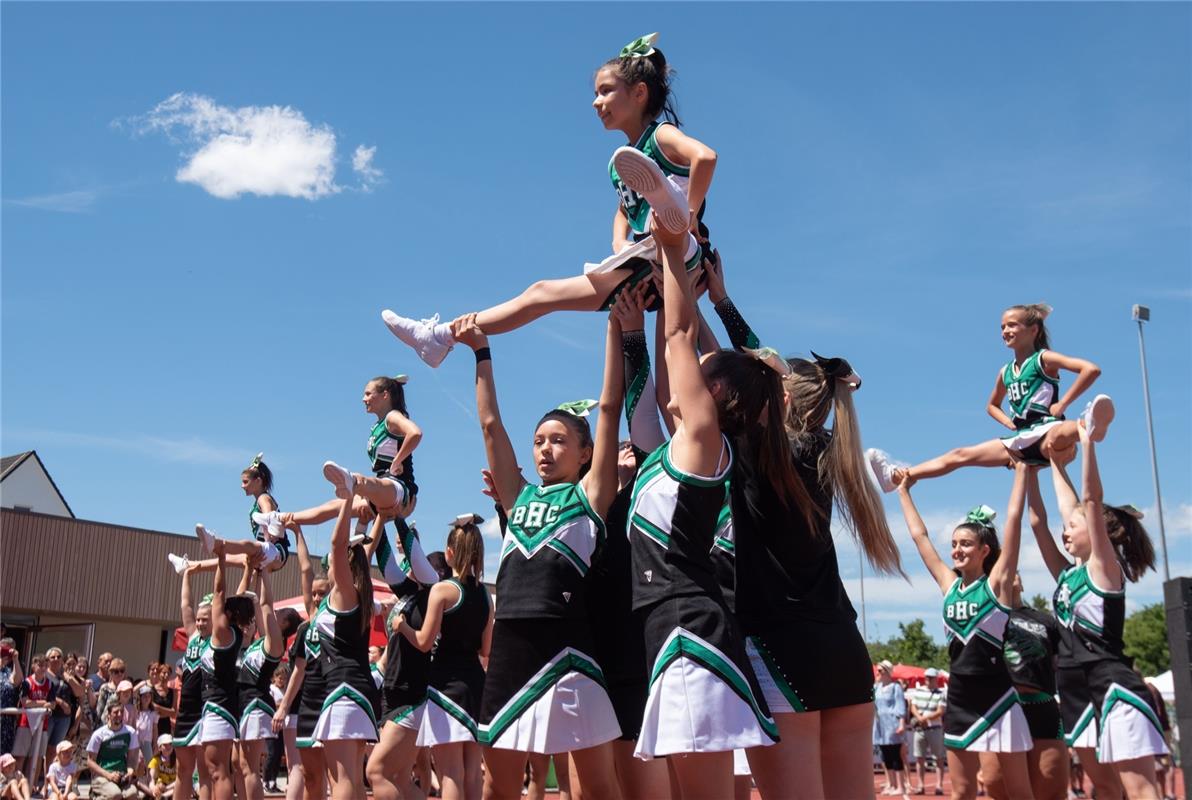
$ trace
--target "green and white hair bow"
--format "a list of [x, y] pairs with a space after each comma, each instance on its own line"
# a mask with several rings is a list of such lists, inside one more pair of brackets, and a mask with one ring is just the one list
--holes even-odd
[[987, 505], [981, 505], [971, 510], [966, 516], [965, 522], [970, 523], [974, 523], [986, 527], [992, 527], [996, 515], [996, 511]]
[[460, 514], [450, 523], [450, 527], [454, 528], [459, 527], [464, 527], [468, 525], [480, 525], [485, 520], [480, 515], [473, 513]]
[[621, 49], [619, 57], [624, 58], [636, 58], [647, 57], [651, 55], [655, 52], [654, 46], [659, 37], [659, 33], [655, 32], [650, 34], [640, 37], [632, 41]]
[[263, 452], [259, 452], [252, 460], [248, 468], [249, 469], [254, 469], [258, 467], [263, 461], [264, 456]]
[[744, 352], [758, 360], [764, 363], [775, 371], [782, 377], [788, 376], [791, 372], [791, 368], [785, 359], [783, 359], [775, 349], [768, 347], [762, 347], [757, 349], [743, 348]]
[[588, 417], [590, 410], [598, 405], [598, 401], [593, 399], [584, 399], [560, 404], [556, 409], [557, 410], [566, 412], [578, 417]]

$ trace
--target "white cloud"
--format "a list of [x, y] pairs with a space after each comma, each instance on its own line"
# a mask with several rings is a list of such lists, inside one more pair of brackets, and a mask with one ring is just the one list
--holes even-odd
[[[314, 200], [341, 192], [345, 188], [335, 183], [337, 142], [335, 131], [327, 124], [311, 124], [300, 111], [288, 106], [249, 106], [234, 108], [220, 105], [211, 98], [191, 93], [177, 93], [160, 103], [139, 121], [143, 130], [163, 132], [196, 148], [184, 153], [187, 162], [176, 172], [176, 180], [196, 184], [212, 195], [226, 200], [248, 193], [260, 196], [283, 196]], [[375, 148], [357, 148], [352, 167], [361, 175], [363, 188], [368, 188], [380, 178], [380, 171], [370, 166]]]
[[373, 158], [376, 152], [376, 146], [370, 147], [359, 145], [353, 153], [352, 162], [353, 171], [357, 173], [360, 178], [362, 191], [369, 192], [378, 183], [383, 180], [383, 171], [373, 166]]
[[500, 542], [503, 536], [501, 531], [499, 518], [495, 514], [487, 519], [478, 526], [483, 536]]
[[85, 213], [91, 210], [99, 195], [98, 190], [78, 190], [66, 192], [10, 199], [6, 202], [16, 205], [43, 210], [67, 213]]

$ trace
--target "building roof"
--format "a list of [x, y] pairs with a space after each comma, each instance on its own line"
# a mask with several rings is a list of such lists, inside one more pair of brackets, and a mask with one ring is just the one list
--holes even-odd
[[34, 449], [32, 450], [10, 456], [3, 456], [0, 460], [0, 482], [12, 474], [30, 457], [34, 459], [67, 511], [71, 518], [75, 518], [75, 514], [64, 497], [47, 469]]

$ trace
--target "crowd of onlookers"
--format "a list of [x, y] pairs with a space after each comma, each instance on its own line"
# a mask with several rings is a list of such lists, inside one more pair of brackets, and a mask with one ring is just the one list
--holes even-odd
[[28, 673], [22, 668], [23, 658], [11, 637], [0, 639], [0, 800], [28, 800], [35, 795], [55, 800], [79, 798], [79, 777], [86, 772], [90, 778], [90, 797], [113, 798], [171, 798], [175, 771], [171, 735], [177, 695], [177, 676], [169, 664], [149, 663], [141, 677], [133, 678], [125, 661], [108, 653], [100, 654], [92, 674], [86, 656], [53, 647], [28, 659]]

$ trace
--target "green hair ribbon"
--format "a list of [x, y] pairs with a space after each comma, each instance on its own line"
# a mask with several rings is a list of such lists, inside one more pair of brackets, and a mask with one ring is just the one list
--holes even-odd
[[259, 452], [252, 460], [248, 468], [249, 469], [254, 469], [258, 467], [263, 461], [264, 452]]
[[408, 375], [404, 374], [397, 374], [392, 377], [393, 380], [398, 383], [404, 385], [408, 382]]
[[619, 57], [624, 58], [636, 58], [647, 57], [651, 55], [655, 52], [654, 45], [657, 41], [659, 37], [659, 33], [656, 32], [640, 37], [632, 41], [621, 49]]
[[743, 348], [744, 352], [765, 364], [775, 371], [783, 378], [791, 373], [791, 369], [788, 363], [780, 355], [777, 350], [769, 347], [761, 347], [756, 349], [747, 348]]
[[210, 606], [213, 601], [213, 593], [209, 593], [204, 595], [199, 605], [200, 607], [205, 606]]
[[996, 516], [996, 511], [987, 505], [981, 505], [971, 510], [966, 516], [965, 522], [977, 524], [986, 527], [993, 527], [993, 522]]
[[457, 516], [450, 524], [451, 528], [464, 527], [468, 525], [478, 525], [484, 521], [483, 517], [474, 513], [466, 513]]
[[566, 412], [578, 417], [585, 417], [589, 416], [589, 411], [598, 405], [598, 401], [593, 399], [584, 399], [560, 404], [556, 409], [557, 410]]

